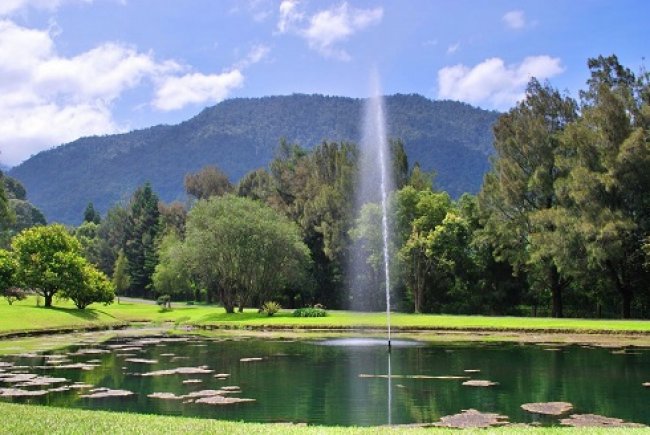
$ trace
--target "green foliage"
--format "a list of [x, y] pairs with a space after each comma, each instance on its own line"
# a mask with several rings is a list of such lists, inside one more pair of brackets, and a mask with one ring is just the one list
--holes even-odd
[[171, 310], [171, 296], [167, 294], [166, 294], [159, 296], [156, 301], [156, 304], [162, 308], [160, 309], [167, 310]]
[[80, 271], [79, 276], [75, 277], [79, 282], [76, 285], [67, 287], [61, 291], [61, 296], [72, 300], [75, 305], [78, 309], [84, 309], [89, 305], [93, 303], [102, 303], [107, 305], [113, 302], [115, 294], [115, 287], [107, 277], [103, 273], [87, 262], [81, 257], [70, 257], [70, 262], [76, 265], [70, 270]]
[[9, 287], [4, 290], [3, 295], [7, 301], [9, 305], [13, 305], [13, 303], [17, 301], [21, 301], [27, 298], [27, 293], [22, 289], [18, 287]]
[[228, 193], [232, 192], [233, 188], [226, 175], [215, 166], [207, 166], [196, 173], [190, 173], [185, 176], [184, 183], [187, 194], [192, 196], [197, 199], [207, 199], [213, 196], [222, 196]]
[[84, 212], [84, 222], [94, 223], [95, 224], [99, 224], [101, 221], [101, 215], [96, 211], [92, 202], [89, 202]]
[[327, 312], [324, 309], [311, 307], [305, 307], [294, 310], [293, 317], [323, 317], [327, 316]]
[[81, 255], [82, 251], [80, 243], [61, 225], [35, 227], [24, 230], [12, 240], [12, 248], [17, 265], [16, 280], [21, 287], [32, 289], [44, 297], [46, 308], [52, 305], [52, 297], [58, 292], [81, 285], [81, 277], [80, 264], [83, 259]]
[[269, 317], [274, 315], [276, 313], [281, 309], [281, 305], [278, 303], [274, 301], [268, 301], [264, 303], [262, 307], [262, 311], [266, 313]]
[[7, 300], [11, 304], [17, 297], [14, 290], [16, 283], [16, 274], [17, 264], [11, 252], [1, 249], [0, 250], [0, 292]]
[[130, 283], [130, 295], [143, 296], [152, 288], [152, 277], [158, 260], [156, 243], [160, 230], [159, 217], [158, 198], [149, 183], [145, 183], [145, 185], [136, 190], [132, 196], [128, 212], [128, 224], [125, 229], [124, 242], [124, 252], [127, 260]]
[[236, 304], [242, 309], [255, 298], [261, 302], [277, 295], [282, 289], [296, 287], [303, 283], [311, 262], [308, 249], [301, 240], [297, 226], [269, 207], [249, 199], [227, 195], [198, 201], [188, 216], [186, 236], [183, 246], [184, 255], [174, 257], [169, 260], [182, 262], [193, 277], [211, 294], [219, 298], [227, 312], [232, 312]]
[[187, 257], [184, 251], [185, 247], [175, 232], [171, 232], [164, 236], [160, 244], [159, 251], [159, 257], [160, 261], [156, 267], [152, 278], [154, 288], [158, 294], [185, 294], [189, 298], [195, 286], [193, 282], [190, 270], [187, 266]]

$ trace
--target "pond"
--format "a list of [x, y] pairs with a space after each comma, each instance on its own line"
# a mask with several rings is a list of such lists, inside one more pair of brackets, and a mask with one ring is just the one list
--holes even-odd
[[[441, 417], [471, 408], [508, 416], [510, 422], [558, 425], [560, 418], [529, 413], [521, 409], [522, 404], [532, 402], [563, 401], [573, 404], [573, 413], [604, 415], [650, 425], [650, 389], [641, 384], [650, 381], [650, 348], [611, 349], [576, 346], [555, 347], [541, 345], [495, 344], [434, 344], [402, 341], [395, 343], [389, 355], [383, 342], [379, 345], [371, 340], [310, 340], [302, 341], [164, 336], [116, 339], [96, 345], [80, 345], [51, 353], [0, 357], [0, 394], [10, 395], [0, 400], [77, 408], [113, 410], [261, 422], [288, 422], [329, 425], [355, 425], [362, 426], [437, 422]], [[496, 384], [488, 387], [463, 385], [470, 380], [487, 380]]]

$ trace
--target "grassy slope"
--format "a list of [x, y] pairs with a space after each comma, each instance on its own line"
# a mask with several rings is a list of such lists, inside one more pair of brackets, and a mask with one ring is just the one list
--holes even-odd
[[[342, 311], [330, 311], [326, 318], [295, 318], [286, 310], [271, 317], [249, 310], [243, 313], [227, 314], [221, 308], [210, 306], [188, 306], [177, 303], [172, 311], [163, 312], [156, 305], [136, 303], [113, 304], [108, 306], [94, 305], [85, 310], [78, 310], [69, 303], [59, 302], [51, 309], [36, 307], [34, 298], [9, 306], [4, 300], [0, 300], [0, 335], [4, 333], [50, 329], [116, 325], [137, 321], [159, 322], [170, 321], [181, 323], [239, 328], [254, 327], [275, 327], [328, 329], [335, 328], [371, 327], [384, 328], [386, 323], [385, 313], [361, 313]], [[558, 331], [595, 332], [641, 332], [650, 333], [650, 321], [634, 320], [557, 319], [547, 318], [498, 317], [441, 315], [422, 315], [395, 313], [390, 317], [393, 327], [407, 329], [462, 329]]]
[[[99, 411], [78, 410], [30, 405], [19, 405], [0, 402], [0, 413], [3, 417], [0, 433], [21, 434], [75, 434], [104, 433], [119, 434], [158, 433], [162, 434], [173, 433], [263, 434], [341, 434], [345, 435], [360, 434], [387, 434], [406, 433], [411, 434], [442, 433], [457, 434], [459, 430], [422, 428], [397, 428], [381, 427], [359, 428], [329, 427], [306, 427], [278, 424], [243, 423], [204, 419], [164, 416], [158, 416]], [[586, 428], [582, 429], [558, 428], [516, 428], [490, 428], [489, 433], [528, 434], [544, 433], [617, 434], [642, 433], [643, 429]], [[487, 433], [487, 430], [466, 430], [462, 433]]]

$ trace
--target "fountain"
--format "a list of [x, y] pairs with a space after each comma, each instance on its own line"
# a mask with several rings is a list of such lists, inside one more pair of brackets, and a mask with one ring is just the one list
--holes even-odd
[[[359, 211], [366, 204], [372, 202], [380, 204], [381, 216], [381, 234], [382, 242], [383, 274], [385, 293], [387, 334], [387, 342], [389, 353], [391, 348], [390, 297], [391, 284], [390, 269], [389, 242], [388, 194], [392, 188], [391, 164], [389, 164], [390, 154], [387, 137], [383, 101], [381, 94], [378, 72], [374, 71], [371, 75], [371, 96], [366, 100], [364, 111], [363, 133], [360, 147], [361, 157], [356, 205]], [[359, 271], [359, 263], [365, 260], [358, 251], [353, 257], [353, 271]], [[356, 295], [367, 299], [373, 297], [372, 291], [366, 291]], [[352, 307], [358, 309], [362, 305], [358, 303]], [[366, 303], [364, 308], [368, 308]], [[359, 286], [358, 282], [354, 284]]]

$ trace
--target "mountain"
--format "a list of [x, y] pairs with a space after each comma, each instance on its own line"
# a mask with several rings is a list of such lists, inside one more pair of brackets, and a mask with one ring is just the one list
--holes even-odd
[[[162, 125], [122, 134], [83, 138], [36, 155], [9, 171], [9, 175], [20, 180], [30, 193], [31, 202], [44, 212], [48, 220], [71, 224], [80, 223], [87, 202], [94, 202], [95, 208], [103, 213], [116, 202], [127, 199], [139, 184], [149, 181], [162, 200], [167, 201], [184, 198], [183, 179], [186, 173], [198, 170], [208, 164], [216, 165], [236, 181], [250, 170], [268, 166], [282, 137], [309, 148], [325, 140], [359, 142], [364, 99], [297, 94], [289, 96], [230, 99], [208, 108], [189, 120], [173, 126]], [[476, 192], [488, 167], [488, 157], [492, 150], [492, 126], [499, 114], [452, 101], [433, 101], [418, 95], [401, 95], [386, 96], [385, 105], [389, 136], [403, 140], [410, 163], [418, 162], [426, 170], [436, 170], [436, 186], [457, 196], [464, 192]]]

